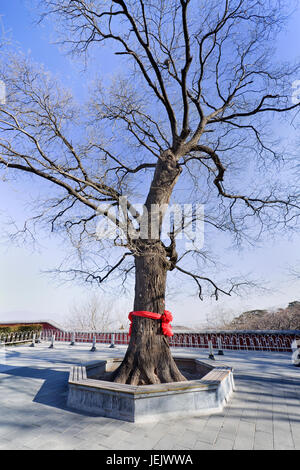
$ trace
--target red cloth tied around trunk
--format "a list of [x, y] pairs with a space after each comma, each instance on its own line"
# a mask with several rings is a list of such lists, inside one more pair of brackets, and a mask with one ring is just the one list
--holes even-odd
[[128, 317], [130, 321], [129, 336], [131, 335], [132, 325], [132, 319], [133, 315], [142, 317], [147, 318], [161, 320], [162, 322], [162, 330], [164, 335], [167, 336], [173, 336], [172, 328], [170, 323], [173, 319], [171, 312], [165, 310], [163, 315], [157, 313], [145, 311], [136, 311], [130, 312]]

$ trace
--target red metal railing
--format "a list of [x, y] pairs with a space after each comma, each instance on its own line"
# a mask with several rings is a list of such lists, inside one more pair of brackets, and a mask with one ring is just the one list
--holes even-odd
[[[214, 349], [218, 349], [220, 345], [222, 349], [229, 350], [244, 350], [267, 351], [284, 351], [291, 352], [291, 343], [296, 339], [300, 339], [300, 330], [289, 330], [285, 331], [263, 330], [252, 331], [216, 331], [186, 332], [175, 332], [173, 337], [170, 338], [170, 346], [177, 348], [183, 347], [186, 348], [209, 348], [209, 342], [211, 342]], [[129, 337], [128, 332], [119, 331], [113, 332], [95, 332], [91, 331], [87, 332], [77, 331], [73, 332], [56, 329], [55, 332], [52, 328], [51, 330], [43, 330], [42, 335], [42, 339], [49, 339], [53, 334], [55, 337], [55, 341], [82, 343], [92, 343], [94, 337], [96, 343], [105, 344], [125, 345], [129, 343]]]

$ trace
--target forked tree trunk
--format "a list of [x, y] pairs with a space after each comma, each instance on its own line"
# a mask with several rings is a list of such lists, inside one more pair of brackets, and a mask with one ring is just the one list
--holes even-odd
[[[184, 376], [179, 371], [170, 351], [168, 338], [162, 334], [161, 321], [141, 317], [133, 316], [132, 331], [129, 345], [126, 354], [122, 363], [114, 374], [112, 380], [116, 382], [137, 385], [163, 383], [186, 380]], [[135, 311], [143, 310], [162, 314], [165, 309], [165, 297], [166, 279], [167, 271], [162, 257], [158, 253], [135, 257], [136, 278], [134, 308]]]

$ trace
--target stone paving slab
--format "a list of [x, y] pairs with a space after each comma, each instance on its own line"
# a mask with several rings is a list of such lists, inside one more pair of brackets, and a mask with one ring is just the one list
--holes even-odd
[[[74, 450], [241, 450], [300, 450], [300, 369], [292, 366], [290, 353], [239, 351], [225, 351], [225, 355], [221, 357], [216, 356], [216, 361], [233, 367], [236, 390], [227, 405], [222, 411], [212, 415], [142, 424], [137, 424], [95, 416], [70, 409], [66, 407], [68, 373], [71, 365], [85, 363], [92, 360], [123, 356], [125, 347], [109, 349], [108, 345], [97, 345], [97, 351], [92, 353], [88, 344], [73, 346], [61, 343], [50, 350], [47, 343], [42, 343], [33, 348], [26, 346], [10, 347], [0, 351], [0, 450]], [[208, 354], [206, 349], [173, 349], [174, 354], [181, 354], [185, 356], [195, 355], [205, 360]]]

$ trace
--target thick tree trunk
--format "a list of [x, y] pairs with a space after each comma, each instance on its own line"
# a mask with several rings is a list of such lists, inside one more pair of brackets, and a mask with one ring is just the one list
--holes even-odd
[[[158, 162], [146, 201], [144, 214], [148, 221], [148, 235], [143, 234], [143, 239], [137, 240], [135, 258], [135, 290], [134, 311], [146, 311], [163, 314], [165, 309], [165, 294], [167, 271], [171, 268], [168, 264], [167, 253], [165, 248], [160, 241], [160, 232], [163, 214], [158, 219], [154, 207], [161, 207], [169, 203], [172, 192], [181, 171], [175, 156], [170, 149], [163, 152]], [[133, 316], [131, 337], [127, 352], [121, 365], [114, 374], [112, 379], [116, 382], [136, 385], [162, 383], [186, 380], [179, 370], [171, 355], [168, 338], [162, 334], [161, 321]], [[153, 238], [150, 226], [154, 219], [158, 224], [157, 237]]]
[[[170, 351], [168, 338], [162, 334], [161, 321], [134, 316], [132, 324], [132, 330], [130, 342], [126, 354], [122, 363], [114, 374], [112, 380], [119, 383], [124, 383], [138, 385], [173, 382], [186, 380], [184, 376], [179, 371]], [[167, 272], [163, 258], [156, 249], [154, 253], [147, 254], [135, 258], [136, 278], [134, 309], [136, 311], [142, 310], [163, 314], [165, 309], [165, 298], [166, 278]]]

